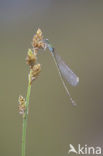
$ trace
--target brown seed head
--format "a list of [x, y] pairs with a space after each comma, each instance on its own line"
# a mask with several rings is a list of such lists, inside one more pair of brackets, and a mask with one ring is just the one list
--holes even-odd
[[19, 111], [20, 114], [24, 114], [26, 106], [25, 105], [25, 99], [21, 96], [20, 95], [18, 100], [19, 104], [19, 107], [18, 105]]
[[44, 49], [45, 45], [43, 41], [43, 37], [41, 29], [38, 29], [36, 34], [35, 34], [33, 38], [32, 45], [35, 50], [35, 48], [38, 49]]
[[43, 38], [41, 29], [39, 27], [37, 31], [37, 35], [41, 40]]
[[32, 76], [32, 80], [36, 79], [39, 74], [41, 70], [41, 65], [39, 64], [37, 64], [33, 66], [31, 74]]
[[33, 53], [31, 49], [29, 49], [28, 52], [26, 59], [26, 63], [32, 68], [34, 65], [37, 59], [36, 54], [37, 53]]

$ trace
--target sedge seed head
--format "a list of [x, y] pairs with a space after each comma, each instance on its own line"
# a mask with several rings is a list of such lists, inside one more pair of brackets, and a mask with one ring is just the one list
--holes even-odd
[[26, 106], [25, 103], [25, 98], [24, 100], [23, 96], [20, 95], [18, 100], [19, 104], [18, 109], [19, 107], [19, 113], [23, 115], [25, 111]]
[[37, 59], [36, 54], [37, 53], [33, 53], [31, 49], [29, 49], [28, 52], [26, 59], [26, 63], [32, 68], [36, 62]]
[[36, 79], [39, 74], [41, 70], [41, 65], [39, 64], [37, 64], [33, 66], [31, 74], [32, 78], [32, 80]]
[[45, 47], [45, 45], [43, 41], [43, 37], [41, 29], [38, 29], [36, 33], [33, 38], [32, 45], [34, 49], [39, 49], [37, 50], [41, 49], [44, 49]]

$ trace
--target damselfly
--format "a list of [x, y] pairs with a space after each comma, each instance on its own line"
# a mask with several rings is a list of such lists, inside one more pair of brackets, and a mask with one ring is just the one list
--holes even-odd
[[64, 87], [67, 93], [70, 98], [71, 103], [74, 105], [76, 105], [75, 101], [73, 100], [67, 87], [63, 79], [63, 78], [73, 86], [76, 86], [78, 84], [79, 80], [79, 78], [68, 66], [61, 58], [57, 53], [49, 42], [48, 39], [45, 39], [44, 41], [46, 49], [47, 47], [51, 53], [53, 58], [58, 70], [59, 74], [60, 77]]

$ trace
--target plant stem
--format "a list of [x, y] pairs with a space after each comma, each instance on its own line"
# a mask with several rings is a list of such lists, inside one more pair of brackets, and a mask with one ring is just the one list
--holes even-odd
[[26, 131], [27, 125], [28, 111], [29, 101], [30, 97], [31, 87], [31, 70], [29, 75], [28, 82], [28, 86], [26, 99], [25, 108], [26, 106], [25, 112], [23, 117], [23, 121], [22, 134], [22, 156], [25, 156], [25, 151], [26, 147], [25, 149], [26, 145]]

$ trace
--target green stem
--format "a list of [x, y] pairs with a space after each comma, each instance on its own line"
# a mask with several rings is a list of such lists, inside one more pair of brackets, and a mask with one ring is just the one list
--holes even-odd
[[31, 87], [31, 71], [30, 71], [28, 83], [28, 86], [26, 100], [26, 109], [23, 117], [23, 121], [22, 134], [22, 156], [25, 156], [25, 151], [26, 147], [25, 149], [26, 145], [26, 131], [27, 125], [28, 111], [29, 101], [30, 97]]

